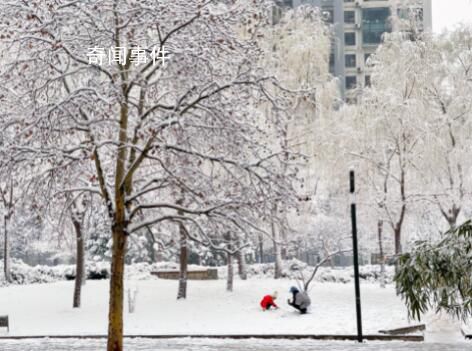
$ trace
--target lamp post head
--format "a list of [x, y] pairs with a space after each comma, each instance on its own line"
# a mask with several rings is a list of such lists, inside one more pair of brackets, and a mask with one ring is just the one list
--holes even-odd
[[355, 174], [353, 169], [351, 169], [349, 173], [350, 185], [350, 192], [352, 195], [355, 191]]

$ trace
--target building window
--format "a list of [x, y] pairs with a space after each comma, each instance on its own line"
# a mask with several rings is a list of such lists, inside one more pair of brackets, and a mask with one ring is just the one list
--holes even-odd
[[281, 0], [282, 6], [290, 7], [293, 7], [293, 0], [283, 0], [282, 2]]
[[348, 32], [344, 34], [344, 41], [346, 46], [355, 46], [356, 44], [356, 36], [354, 32]]
[[344, 23], [349, 24], [354, 24], [355, 22], [355, 12], [353, 11], [344, 11]]
[[349, 54], [345, 55], [345, 67], [348, 68], [355, 68], [356, 66], [356, 55], [354, 54]]
[[362, 23], [363, 43], [368, 45], [370, 44], [376, 45], [381, 43], [382, 37], [385, 32], [391, 32], [391, 27], [389, 21], [390, 13], [390, 9], [386, 7], [382, 8], [366, 8], [362, 10]]
[[345, 3], [350, 3], [354, 2], [354, 0], [344, 0]]
[[355, 89], [357, 85], [357, 77], [355, 76], [346, 76], [345, 81], [346, 89]]
[[365, 87], [371, 87], [371, 77], [370, 75], [366, 75], [365, 78]]

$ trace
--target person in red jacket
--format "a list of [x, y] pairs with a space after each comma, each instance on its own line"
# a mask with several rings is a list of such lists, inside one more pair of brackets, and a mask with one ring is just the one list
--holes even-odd
[[272, 293], [274, 294], [264, 296], [260, 303], [261, 307], [262, 307], [263, 311], [268, 310], [272, 307], [273, 307], [276, 309], [278, 309], [278, 307], [275, 302], [274, 300], [277, 299], [277, 292]]

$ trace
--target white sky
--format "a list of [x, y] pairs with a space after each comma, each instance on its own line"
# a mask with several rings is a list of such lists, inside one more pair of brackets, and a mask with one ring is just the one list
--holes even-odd
[[461, 22], [466, 23], [472, 23], [472, 0], [432, 0], [433, 14], [433, 28], [434, 32], [439, 32], [446, 28], [451, 29], [457, 24]]

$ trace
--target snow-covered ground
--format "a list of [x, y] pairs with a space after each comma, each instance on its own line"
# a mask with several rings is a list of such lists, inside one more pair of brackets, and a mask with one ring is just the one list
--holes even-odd
[[[140, 281], [128, 282], [129, 286], [137, 285], [139, 289], [135, 314], [125, 313], [125, 334], [271, 334], [275, 333], [314, 334], [356, 334], [354, 295], [353, 284], [325, 283], [315, 283], [310, 292], [313, 304], [310, 314], [300, 315], [287, 305], [288, 288], [295, 283], [287, 279], [280, 280], [266, 279], [236, 280], [233, 293], [225, 292], [225, 280], [207, 281], [189, 281], [187, 300], [176, 300], [177, 282], [172, 280], [151, 279]], [[8, 314], [10, 318], [10, 335], [106, 334], [108, 281], [87, 281], [82, 294], [82, 309], [72, 309], [73, 282], [59, 282], [48, 284], [13, 286], [0, 288], [0, 315]], [[376, 284], [365, 283], [361, 286], [364, 333], [377, 333], [379, 329], [402, 327], [410, 324], [406, 311], [401, 301], [396, 295], [392, 285], [383, 290]], [[278, 290], [281, 309], [262, 312], [259, 306], [261, 296]], [[463, 340], [458, 329], [440, 338], [447, 342]]]
[[[287, 340], [236, 340], [194, 339], [185, 338], [179, 339], [149, 340], [145, 339], [125, 339], [125, 349], [135, 351], [154, 351], [158, 350], [167, 351], [261, 351], [335, 351], [409, 351], [463, 351], [467, 349], [468, 344], [429, 344], [394, 342], [387, 343], [373, 342], [360, 344], [352, 342], [325, 342], [306, 340], [291, 341]], [[0, 341], [1, 351], [97, 351], [105, 349], [105, 340], [49, 340], [6, 341]]]

